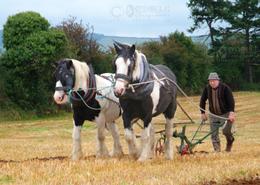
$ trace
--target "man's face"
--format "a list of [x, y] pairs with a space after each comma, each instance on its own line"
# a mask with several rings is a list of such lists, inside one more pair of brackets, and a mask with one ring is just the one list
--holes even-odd
[[215, 79], [211, 80], [209, 80], [209, 83], [211, 87], [215, 89], [216, 88], [219, 86], [219, 80]]

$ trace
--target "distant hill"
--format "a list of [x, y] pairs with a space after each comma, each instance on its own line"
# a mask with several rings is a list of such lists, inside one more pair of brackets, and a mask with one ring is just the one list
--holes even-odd
[[210, 48], [211, 43], [210, 38], [208, 35], [202, 35], [198, 36], [192, 36], [191, 38], [194, 43], [199, 43], [203, 45], [207, 46], [207, 48]]
[[[94, 33], [93, 36], [94, 38], [101, 46], [105, 50], [109, 48], [109, 46], [113, 46], [113, 41], [116, 41], [124, 43], [133, 44], [141, 44], [145, 42], [154, 41], [160, 41], [160, 38], [141, 37], [129, 37], [111, 36], [107, 36], [103, 34]], [[206, 35], [202, 35], [200, 36], [192, 36], [191, 38], [194, 43], [198, 43], [203, 44], [209, 48], [210, 46], [210, 40], [208, 36]]]
[[158, 38], [140, 37], [129, 37], [111, 36], [105, 36], [104, 34], [100, 34], [94, 33], [93, 36], [96, 41], [100, 44], [103, 49], [105, 49], [105, 50], [109, 48], [109, 46], [113, 46], [113, 41], [116, 41], [124, 43], [133, 44], [141, 44], [145, 42], [152, 41], [160, 41], [160, 39]]
[[[124, 43], [135, 44], [141, 44], [145, 42], [152, 41], [160, 41], [160, 38], [141, 37], [129, 37], [111, 36], [107, 36], [103, 34], [94, 33], [93, 36], [94, 39], [100, 44], [102, 49], [105, 50], [106, 50], [110, 47], [108, 46], [113, 46], [113, 41], [116, 41]], [[205, 35], [201, 36], [194, 36], [190, 38], [194, 41], [192, 42], [204, 44], [208, 47], [210, 46], [210, 39]], [[3, 30], [0, 30], [0, 53], [3, 49], [3, 41], [2, 37], [3, 33]]]

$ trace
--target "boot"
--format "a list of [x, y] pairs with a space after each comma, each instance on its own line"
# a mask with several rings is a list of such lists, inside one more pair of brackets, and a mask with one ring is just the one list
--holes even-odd
[[234, 140], [235, 140], [233, 136], [232, 136], [228, 138], [227, 137], [227, 142], [225, 151], [228, 152], [230, 152], [231, 151]]
[[220, 152], [221, 150], [220, 142], [214, 142], [213, 143], [212, 142], [213, 146], [215, 152]]

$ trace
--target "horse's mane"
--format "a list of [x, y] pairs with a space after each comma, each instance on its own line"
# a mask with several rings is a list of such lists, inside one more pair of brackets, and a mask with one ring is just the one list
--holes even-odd
[[87, 89], [87, 83], [89, 79], [89, 69], [88, 65], [84, 62], [81, 62], [77, 60], [73, 59], [72, 59], [74, 70], [75, 68], [75, 82], [74, 89], [77, 90], [80, 88], [83, 89]]
[[144, 67], [145, 64], [143, 63], [148, 63], [145, 55], [141, 52], [137, 50], [136, 49], [135, 54], [136, 58], [135, 59], [136, 65], [135, 63], [135, 68], [133, 72], [133, 80], [142, 80], [142, 79], [144, 75], [144, 73], [148, 72], [143, 70], [147, 70], [148, 69]]

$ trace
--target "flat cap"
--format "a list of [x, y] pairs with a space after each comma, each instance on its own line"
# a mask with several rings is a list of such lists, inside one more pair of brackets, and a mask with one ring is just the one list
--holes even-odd
[[220, 79], [217, 73], [215, 72], [213, 72], [209, 74], [208, 79], [209, 80], [220, 80]]

